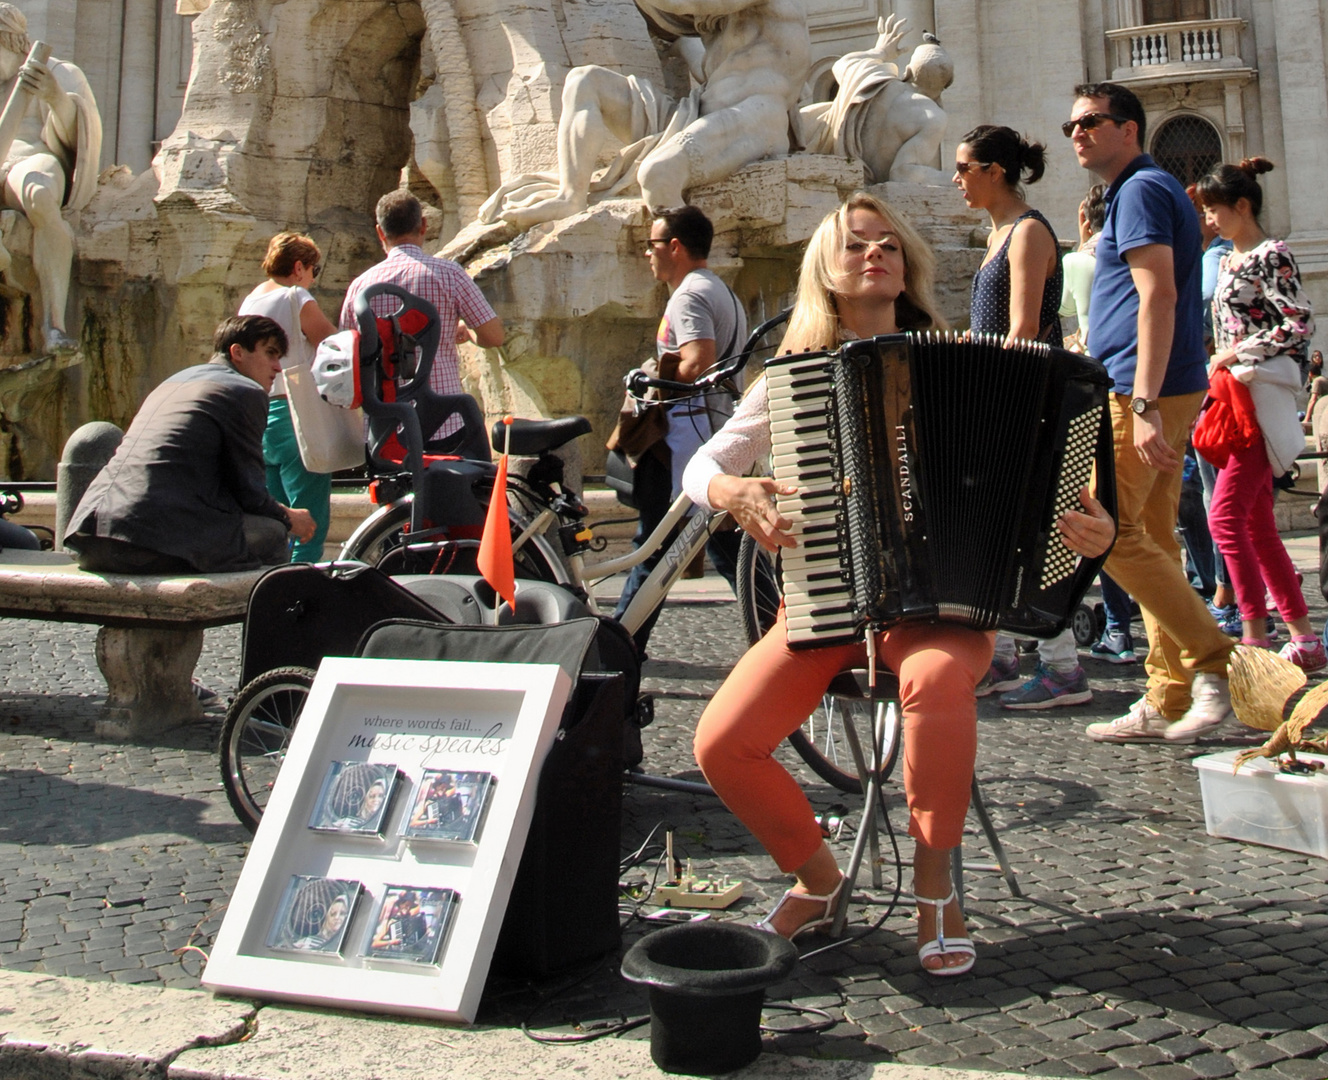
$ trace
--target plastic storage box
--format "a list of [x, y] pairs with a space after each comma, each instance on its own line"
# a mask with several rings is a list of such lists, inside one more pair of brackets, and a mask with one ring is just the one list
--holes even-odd
[[[1207, 830], [1210, 835], [1254, 843], [1328, 858], [1328, 769], [1307, 773], [1280, 772], [1273, 759], [1257, 758], [1243, 765], [1235, 775], [1231, 772], [1238, 751], [1232, 750], [1196, 758], [1193, 762], [1199, 773]], [[1299, 760], [1328, 762], [1322, 755], [1298, 754]]]

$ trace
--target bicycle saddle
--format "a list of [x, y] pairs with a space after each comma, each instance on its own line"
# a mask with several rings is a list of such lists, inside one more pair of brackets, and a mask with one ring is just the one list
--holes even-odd
[[[551, 420], [513, 419], [511, 426], [511, 453], [518, 456], [535, 456], [562, 446], [592, 430], [591, 422], [582, 415]], [[501, 454], [505, 450], [506, 425], [501, 421], [496, 421], [491, 428], [491, 439], [494, 449]]]

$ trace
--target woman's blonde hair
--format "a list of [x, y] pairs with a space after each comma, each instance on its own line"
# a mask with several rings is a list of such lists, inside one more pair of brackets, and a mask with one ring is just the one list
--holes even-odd
[[881, 217], [899, 240], [905, 262], [905, 286], [895, 302], [896, 323], [901, 330], [945, 329], [947, 325], [936, 309], [933, 293], [935, 257], [929, 245], [906, 219], [870, 193], [858, 192], [850, 196], [842, 206], [825, 217], [811, 237], [802, 262], [794, 306], [780, 352], [800, 352], [835, 348], [841, 341], [841, 322], [834, 298], [841, 279], [840, 264], [849, 233], [848, 216], [854, 210], [867, 210]]
[[320, 265], [322, 256], [319, 248], [310, 237], [290, 231], [284, 231], [271, 238], [262, 267], [264, 273], [273, 278], [287, 277], [295, 272], [295, 263], [299, 262], [312, 269]]

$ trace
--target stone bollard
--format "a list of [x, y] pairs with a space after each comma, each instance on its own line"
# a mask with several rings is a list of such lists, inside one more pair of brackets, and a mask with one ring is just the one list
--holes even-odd
[[65, 531], [83, 495], [94, 478], [110, 459], [123, 439], [123, 432], [112, 423], [101, 421], [95, 421], [83, 425], [73, 432], [65, 444], [57, 470], [55, 549], [62, 550]]

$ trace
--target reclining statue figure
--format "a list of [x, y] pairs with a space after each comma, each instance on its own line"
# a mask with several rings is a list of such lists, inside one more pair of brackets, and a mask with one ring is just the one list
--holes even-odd
[[806, 106], [801, 110], [808, 151], [854, 158], [867, 164], [870, 182], [900, 181], [947, 186], [950, 174], [934, 167], [948, 119], [940, 104], [940, 94], [953, 82], [953, 61], [932, 34], [924, 34], [924, 42], [914, 50], [902, 77], [895, 62], [901, 53], [899, 43], [905, 32], [906, 20], [891, 17], [878, 21], [878, 41], [874, 49], [845, 54], [831, 68], [839, 87], [833, 101]]
[[[688, 60], [695, 87], [681, 102], [669, 98], [642, 77], [624, 76], [595, 64], [571, 69], [564, 84], [558, 134], [558, 172], [529, 174], [507, 181], [480, 209], [481, 222], [505, 221], [523, 230], [542, 222], [564, 218], [587, 208], [591, 193], [613, 195], [639, 181], [643, 201], [654, 211], [682, 206], [688, 188], [724, 179], [751, 162], [797, 148], [798, 101], [810, 65], [810, 43], [802, 0], [635, 0], [655, 36], [669, 42]], [[604, 175], [594, 178], [597, 160], [610, 135], [626, 145]]]

